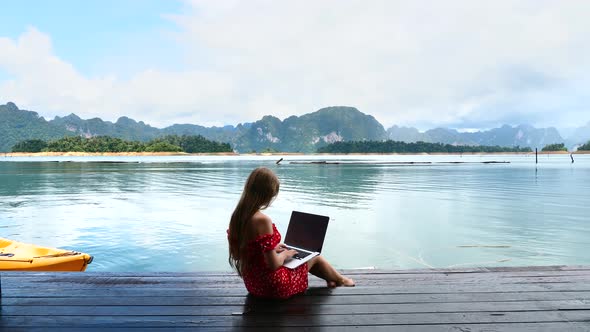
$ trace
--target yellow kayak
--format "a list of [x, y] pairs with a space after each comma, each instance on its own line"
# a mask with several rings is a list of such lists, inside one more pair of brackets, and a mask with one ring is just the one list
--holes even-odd
[[0, 239], [0, 271], [85, 271], [86, 267], [92, 262], [93, 257], [87, 254], [68, 250], [42, 247], [1, 238]]

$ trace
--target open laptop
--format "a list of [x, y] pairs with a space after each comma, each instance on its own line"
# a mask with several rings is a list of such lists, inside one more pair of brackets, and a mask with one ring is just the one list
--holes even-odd
[[320, 254], [322, 249], [323, 244], [328, 225], [329, 217], [296, 211], [293, 211], [290, 220], [284, 243], [287, 248], [297, 250], [298, 254], [284, 262], [285, 267], [293, 269], [305, 263], [314, 257]]

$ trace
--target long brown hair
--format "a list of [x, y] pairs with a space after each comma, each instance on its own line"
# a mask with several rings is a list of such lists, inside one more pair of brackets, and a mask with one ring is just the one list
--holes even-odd
[[259, 167], [252, 171], [245, 184], [243, 192], [239, 201], [231, 217], [229, 228], [229, 263], [237, 272], [241, 277], [247, 264], [247, 259], [245, 250], [246, 242], [245, 226], [257, 211], [268, 207], [279, 191], [279, 181], [276, 175], [270, 169], [263, 167]]

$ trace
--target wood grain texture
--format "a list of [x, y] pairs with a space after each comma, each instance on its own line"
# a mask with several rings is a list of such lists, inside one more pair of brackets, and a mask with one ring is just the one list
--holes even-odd
[[542, 266], [534, 267], [473, 268], [409, 270], [352, 270], [344, 272], [355, 279], [358, 287], [329, 289], [322, 280], [310, 276], [310, 288], [306, 293], [284, 301], [263, 300], [249, 296], [240, 279], [232, 273], [216, 272], [174, 273], [44, 273], [1, 273], [2, 287], [0, 331], [225, 331], [298, 331], [302, 330], [349, 331], [375, 330], [384, 331], [590, 331], [590, 268], [583, 266]]

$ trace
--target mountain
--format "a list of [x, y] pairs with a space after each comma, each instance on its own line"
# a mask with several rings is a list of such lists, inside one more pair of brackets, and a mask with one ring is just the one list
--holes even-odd
[[529, 125], [521, 125], [514, 127], [505, 125], [500, 128], [496, 128], [491, 130], [477, 133], [466, 133], [468, 137], [471, 137], [477, 144], [482, 145], [518, 146], [522, 147], [527, 146], [533, 148], [537, 147], [541, 148], [549, 144], [561, 143], [565, 142], [556, 129], [552, 127], [546, 128], [535, 128]]
[[426, 137], [418, 129], [410, 127], [399, 127], [395, 125], [387, 130], [386, 135], [388, 139], [395, 141], [402, 141], [406, 142], [411, 143], [419, 141], [426, 141]]
[[220, 142], [230, 143], [233, 149], [239, 152], [261, 151], [268, 150], [300, 152], [315, 152], [317, 148], [333, 142], [345, 140], [383, 140], [386, 136], [384, 128], [373, 116], [367, 115], [352, 107], [339, 106], [323, 108], [315, 112], [298, 117], [293, 115], [283, 121], [273, 116], [268, 115], [253, 123], [239, 124], [235, 126], [213, 127], [209, 128], [191, 124], [177, 124], [161, 129], [150, 126], [141, 121], [136, 121], [127, 117], [121, 117], [114, 123], [97, 118], [85, 120], [73, 114], [63, 117], [55, 117], [52, 121], [47, 121], [36, 113], [19, 109], [12, 103], [0, 106], [0, 151], [7, 152], [19, 141], [36, 138], [46, 140], [78, 135], [86, 137], [101, 136], [110, 136], [130, 140], [147, 141], [159, 136], [170, 135], [201, 135], [208, 139]]
[[517, 146], [534, 148], [536, 147], [541, 148], [548, 144], [560, 143], [564, 142], [558, 131], [554, 127], [546, 128], [537, 128], [527, 125], [521, 125], [514, 127], [505, 124], [504, 126], [486, 131], [470, 132], [458, 132], [457, 130], [444, 128], [437, 128], [421, 132], [414, 128], [401, 127], [393, 126], [387, 130], [387, 135], [388, 139], [409, 142], [413, 142], [422, 141], [432, 143], [441, 143], [459, 145]]
[[35, 112], [25, 110], [21, 110], [13, 103], [9, 102], [5, 105], [0, 105], [0, 152], [8, 152], [16, 143], [24, 140], [35, 139], [49, 140], [61, 138], [72, 134], [63, 127], [47, 121]]
[[367, 115], [353, 107], [335, 106], [321, 109], [315, 112], [298, 117], [294, 116], [288, 117], [284, 121], [272, 116], [265, 116], [260, 120], [253, 123], [238, 136], [233, 147], [240, 152], [271, 150], [297, 152], [315, 152], [317, 148], [338, 141], [363, 140], [383, 140], [387, 137], [384, 128], [373, 116]]
[[298, 117], [293, 115], [282, 121], [276, 117], [268, 115], [253, 123], [238, 124], [237, 126], [212, 127], [208, 128], [202, 126], [186, 124], [178, 124], [162, 129], [164, 134], [187, 135], [201, 135], [211, 140], [229, 142], [237, 152], [264, 151], [315, 152], [317, 148], [336, 141], [347, 140], [382, 140], [386, 137], [384, 128], [373, 116], [367, 115], [353, 107], [335, 106], [321, 109], [315, 112]]
[[566, 142], [566, 146], [570, 147], [574, 147], [585, 144], [586, 143], [590, 140], [590, 122], [583, 126], [575, 129], [572, 134], [567, 137]]
[[161, 136], [161, 130], [150, 126], [141, 121], [139, 122], [124, 116], [119, 118], [115, 123], [108, 121], [104, 121], [99, 118], [95, 118], [84, 120], [73, 114], [63, 117], [56, 117], [49, 122], [63, 128], [75, 135], [80, 135], [85, 137], [102, 136], [110, 136], [133, 141], [146, 141]]
[[[299, 116], [292, 116], [282, 120], [269, 114], [256, 122], [220, 127], [206, 127], [193, 124], [177, 124], [161, 129], [122, 116], [115, 123], [96, 118], [85, 120], [73, 114], [48, 121], [34, 112], [19, 109], [15, 104], [10, 102], [5, 105], [0, 105], [0, 152], [9, 151], [19, 141], [36, 138], [46, 140], [78, 135], [86, 137], [101, 136], [110, 136], [130, 140], [147, 141], [160, 136], [169, 135], [201, 135], [207, 139], [230, 144], [234, 150], [241, 153], [254, 151], [315, 152], [318, 148], [334, 142], [343, 141], [383, 140], [390, 139], [395, 141], [440, 143], [460, 145], [488, 145], [534, 147], [541, 148], [548, 144], [561, 143], [565, 141], [555, 128], [535, 128], [529, 125], [511, 126], [507, 125], [489, 130], [470, 133], [446, 128], [436, 128], [421, 132], [415, 128], [394, 126], [386, 130], [373, 116], [365, 114], [353, 107], [341, 106], [326, 107], [315, 112]], [[590, 122], [586, 126], [578, 128], [566, 142], [566, 146], [571, 147], [590, 141]]]
[[237, 135], [243, 130], [243, 125], [239, 125], [236, 127], [230, 125], [222, 127], [206, 127], [198, 125], [188, 124], [175, 124], [161, 130], [162, 133], [166, 135], [200, 135], [214, 141], [223, 142], [232, 142]]

